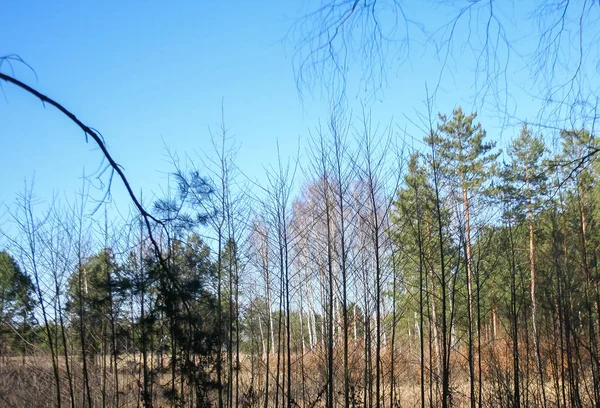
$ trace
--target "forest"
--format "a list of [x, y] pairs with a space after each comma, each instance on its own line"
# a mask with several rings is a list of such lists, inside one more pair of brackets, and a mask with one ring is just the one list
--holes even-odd
[[465, 114], [459, 107], [449, 115], [441, 115], [423, 139], [426, 149], [406, 153], [393, 144], [394, 133], [374, 130], [366, 116], [357, 128], [337, 116], [311, 138], [310, 159], [299, 194], [292, 194], [292, 181], [302, 172], [287, 162], [271, 170], [262, 202], [242, 192], [223, 126], [219, 159], [206, 178], [196, 170], [175, 170], [176, 189], [153, 205], [159, 221], [133, 217], [115, 226], [86, 218], [83, 201], [69, 207], [54, 207], [40, 218], [33, 218], [34, 196], [30, 189], [21, 196], [14, 217], [19, 229], [10, 252], [1, 252], [3, 397], [9, 406], [36, 397], [42, 407], [54, 400], [59, 406], [410, 406], [420, 400], [426, 406], [593, 406], [600, 402], [598, 249], [598, 169], [589, 153], [600, 148], [597, 139], [584, 129], [560, 131], [561, 149], [552, 153], [527, 124], [509, 147], [510, 162], [499, 162], [499, 152], [474, 114]]
[[[359, 112], [334, 103], [326, 119], [308, 130], [295, 157], [277, 156], [258, 181], [239, 170], [238, 146], [223, 115], [217, 129], [206, 136], [205, 150], [182, 159], [168, 151], [171, 171], [162, 197], [147, 200], [130, 185], [126, 170], [117, 163], [102, 135], [53, 98], [0, 69], [0, 82], [40, 101], [81, 131], [98, 150], [109, 178], [101, 200], [96, 200], [86, 179], [74, 199], [57, 199], [41, 206], [33, 183], [27, 183], [0, 228], [0, 407], [302, 407], [541, 407], [600, 407], [600, 206], [600, 164], [597, 159], [600, 148], [593, 120], [572, 120], [573, 126], [520, 122], [514, 137], [502, 144], [475, 110], [459, 105], [437, 113], [428, 94], [424, 114], [418, 117], [420, 133], [408, 136], [396, 122], [380, 123], [366, 104]], [[369, 7], [343, 2], [331, 5], [345, 10], [316, 37], [355, 23]], [[109, 198], [111, 185], [122, 183], [130, 202], [116, 210]], [[310, 39], [308, 62], [320, 52]], [[328, 80], [340, 91], [336, 69]], [[23, 65], [19, 57], [9, 56], [4, 61]], [[325, 38], [325, 43], [335, 48], [336, 36]], [[307, 19], [324, 18], [321, 10]], [[305, 75], [298, 82], [315, 80]]]

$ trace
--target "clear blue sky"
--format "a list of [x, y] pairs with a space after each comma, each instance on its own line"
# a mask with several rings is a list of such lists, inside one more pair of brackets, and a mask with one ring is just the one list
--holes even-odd
[[[292, 67], [293, 43], [283, 41], [292, 23], [312, 5], [294, 1], [172, 1], [72, 1], [38, 2], [8, 1], [3, 5], [0, 29], [0, 55], [17, 54], [35, 69], [37, 77], [22, 66], [16, 66], [15, 75], [63, 104], [87, 124], [102, 132], [115, 158], [124, 168], [136, 191], [143, 189], [146, 196], [159, 193], [171, 168], [165, 156], [165, 145], [180, 155], [210, 148], [208, 128], [219, 124], [223, 100], [227, 126], [240, 146], [238, 161], [240, 168], [251, 177], [261, 179], [262, 168], [275, 161], [276, 141], [280, 143], [283, 156], [295, 156], [298, 138], [305, 140], [309, 129], [329, 116], [327, 100], [318, 93], [301, 101], [298, 95]], [[72, 196], [80, 187], [83, 168], [88, 174], [98, 170], [100, 153], [84, 140], [83, 134], [57, 112], [10, 85], [3, 84], [4, 95], [0, 100], [0, 171], [2, 175], [0, 203], [11, 204], [27, 179], [35, 175], [37, 196], [49, 203], [53, 194]], [[394, 117], [400, 128], [411, 129], [415, 137], [421, 137], [406, 118], [423, 109], [426, 82], [432, 87], [437, 81], [442, 59], [432, 47], [424, 47], [422, 36], [414, 35], [409, 62], [391, 60], [383, 96], [369, 102], [375, 120], [387, 122]], [[475, 55], [466, 47], [460, 47], [467, 37], [468, 29], [459, 29], [435, 110], [449, 113], [456, 105], [467, 104], [473, 94]], [[434, 26], [448, 18], [447, 12], [428, 4], [411, 10]], [[515, 89], [511, 103], [519, 104], [521, 117], [529, 117], [536, 112], [531, 98]], [[481, 111], [480, 119], [492, 137], [499, 137], [499, 123], [491, 109]], [[508, 73], [511, 83], [523, 85], [526, 77], [517, 63]], [[349, 106], [357, 112], [366, 93], [360, 91], [349, 94]], [[527, 29], [509, 33], [526, 45], [528, 28], [523, 20], [514, 23]], [[356, 72], [349, 77], [355, 90], [360, 88]], [[114, 194], [119, 201], [123, 192], [117, 187]], [[11, 72], [5, 64], [2, 72]]]
[[[164, 145], [181, 154], [190, 150], [209, 148], [208, 126], [215, 126], [220, 120], [223, 99], [227, 124], [243, 147], [238, 158], [253, 171], [275, 151], [275, 138], [294, 141], [307, 126], [297, 95], [291, 66], [281, 41], [289, 23], [284, 14], [291, 11], [277, 6], [278, 2], [258, 7], [247, 2], [193, 2], [134, 1], [129, 2], [39, 2], [34, 5], [16, 1], [4, 6], [0, 36], [4, 39], [0, 55], [16, 53], [35, 69], [38, 78], [23, 68], [17, 68], [17, 76], [64, 104], [86, 123], [100, 131], [118, 162], [122, 164], [136, 189], [153, 190], [171, 167], [165, 161]], [[53, 109], [44, 109], [41, 104], [13, 87], [4, 86], [5, 99], [0, 102], [0, 117], [3, 146], [0, 155], [3, 184], [0, 201], [11, 202], [18, 191], [22, 191], [24, 179], [35, 175], [38, 195], [46, 200], [53, 191], [75, 191], [82, 183], [78, 180], [84, 167], [89, 174], [99, 166], [99, 152], [84, 143], [83, 134]]]

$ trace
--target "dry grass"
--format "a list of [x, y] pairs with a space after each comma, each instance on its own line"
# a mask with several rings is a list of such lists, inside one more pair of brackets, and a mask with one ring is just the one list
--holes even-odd
[[[0, 407], [55, 407], [56, 393], [51, 361], [48, 355], [35, 355], [24, 358], [19, 357], [5, 358], [0, 362]], [[325, 353], [318, 347], [302, 356], [298, 354], [292, 354], [292, 376], [291, 393], [294, 403], [303, 408], [324, 406], [327, 375]], [[505, 340], [485, 345], [482, 355], [483, 371], [483, 406], [490, 407], [508, 406], [512, 383], [512, 356]], [[417, 349], [410, 345], [400, 343], [395, 355], [394, 370], [394, 407], [420, 407], [420, 357]], [[239, 372], [239, 397], [233, 396], [240, 407], [262, 407], [266, 391], [265, 386], [266, 368], [264, 356], [241, 355]], [[139, 354], [120, 355], [119, 366], [119, 407], [140, 407], [142, 380]], [[109, 367], [104, 374], [104, 362], [100, 357], [89, 363], [89, 379], [93, 406], [114, 407], [117, 397], [114, 392], [114, 374]], [[454, 407], [469, 407], [468, 367], [463, 353], [456, 350], [451, 357], [451, 379], [452, 401]], [[363, 407], [365, 371], [364, 352], [361, 344], [351, 344], [349, 364], [351, 397], [357, 407]], [[85, 407], [82, 369], [79, 357], [69, 358], [76, 407]], [[539, 385], [533, 366], [527, 367], [523, 361], [521, 370], [530, 374], [530, 379], [523, 378], [522, 392], [532, 406], [539, 406]], [[165, 358], [162, 362], [163, 370], [154, 376], [153, 399], [155, 408], [169, 406], [160, 386], [169, 384], [168, 362]], [[384, 348], [382, 352], [382, 386], [381, 395], [386, 407], [390, 407], [391, 361], [390, 350]], [[335, 383], [337, 406], [343, 406], [343, 368], [342, 347], [335, 347]], [[548, 405], [556, 405], [562, 386], [551, 379], [556, 377], [549, 364], [545, 373], [547, 381], [545, 387]], [[60, 360], [61, 400], [63, 406], [70, 406], [69, 385], [64, 357]], [[271, 355], [269, 360], [269, 406], [274, 406], [274, 401], [277, 367], [277, 355]], [[284, 366], [283, 356], [280, 362], [280, 399], [282, 394]], [[429, 371], [426, 363], [426, 398], [429, 398]], [[160, 360], [155, 357], [150, 362], [154, 369], [161, 367]], [[439, 405], [434, 385], [434, 405]]]

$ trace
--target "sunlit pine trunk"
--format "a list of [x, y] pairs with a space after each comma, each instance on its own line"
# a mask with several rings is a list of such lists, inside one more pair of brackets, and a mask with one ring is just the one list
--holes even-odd
[[525, 169], [526, 175], [526, 186], [528, 205], [529, 240], [529, 259], [530, 269], [531, 291], [532, 315], [532, 326], [536, 360], [543, 404], [544, 408], [546, 405], [546, 398], [544, 378], [541, 360], [541, 355], [539, 341], [539, 335], [537, 321], [536, 280], [535, 248], [534, 239], [535, 234], [533, 208], [530, 186], [530, 170], [527, 166]]
[[468, 193], [465, 176], [465, 174], [461, 172], [463, 208], [465, 217], [465, 249], [467, 282], [468, 312], [468, 354], [469, 372], [470, 394], [470, 404], [471, 408], [475, 408], [475, 377], [474, 364], [473, 341], [473, 291], [472, 287], [473, 283], [472, 266], [472, 258], [470, 218], [470, 211]]
[[579, 212], [580, 212], [580, 233], [582, 246], [583, 268], [584, 275], [586, 280], [585, 285], [585, 293], [588, 316], [589, 346], [590, 362], [593, 387], [593, 394], [596, 407], [600, 405], [600, 394], [597, 369], [598, 365], [596, 364], [597, 358], [597, 339], [595, 333], [595, 325], [592, 307], [593, 300], [590, 294], [592, 287], [592, 279], [590, 275], [590, 263], [588, 253], [587, 227], [588, 222], [583, 200], [585, 192], [580, 180], [577, 180]]

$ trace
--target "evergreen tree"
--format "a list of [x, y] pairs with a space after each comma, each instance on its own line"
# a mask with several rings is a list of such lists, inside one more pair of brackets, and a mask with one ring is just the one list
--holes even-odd
[[101, 351], [102, 332], [108, 324], [108, 317], [113, 313], [110, 309], [110, 293], [112, 289], [110, 283], [110, 276], [116, 274], [118, 267], [111, 249], [104, 249], [103, 251], [88, 258], [84, 264], [68, 278], [67, 291], [69, 299], [67, 303], [67, 311], [73, 315], [72, 322], [83, 325], [86, 336], [85, 342], [89, 355], [93, 356]]
[[541, 355], [539, 341], [536, 287], [536, 261], [535, 238], [535, 215], [538, 211], [542, 202], [542, 197], [546, 189], [547, 176], [542, 166], [543, 157], [546, 150], [541, 136], [534, 136], [528, 126], [524, 125], [518, 138], [513, 141], [509, 149], [509, 154], [511, 161], [505, 173], [505, 185], [509, 187], [513, 210], [517, 216], [526, 217], [528, 226], [529, 235], [528, 252], [530, 275], [531, 315], [536, 361], [543, 404], [546, 405], [546, 397]]
[[[473, 211], [471, 207], [476, 196], [486, 192], [495, 173], [498, 154], [492, 152], [495, 146], [494, 142], [485, 142], [486, 133], [480, 123], [474, 123], [477, 114], [465, 115], [460, 107], [454, 110], [451, 118], [445, 115], [439, 115], [438, 131], [426, 139], [427, 143], [437, 147], [441, 166], [440, 170], [450, 181], [453, 190], [462, 197], [458, 200], [462, 205], [462, 213], [464, 217], [464, 238], [462, 238], [464, 247], [467, 285], [469, 359], [471, 408], [475, 406], [475, 377], [473, 343], [474, 328], [473, 323], [474, 317], [473, 272], [472, 230], [471, 232]], [[477, 305], [477, 323], [476, 328], [478, 339], [478, 351], [480, 347], [480, 304], [478, 300]], [[479, 388], [478, 401], [481, 406], [481, 360], [479, 357]], [[480, 296], [479, 275], [475, 272], [476, 298]], [[462, 231], [458, 234], [463, 235]]]
[[23, 348], [24, 344], [19, 341], [19, 337], [14, 336], [15, 330], [26, 335], [31, 329], [32, 324], [34, 324], [33, 311], [35, 305], [34, 296], [34, 286], [29, 276], [23, 272], [13, 257], [7, 251], [3, 250], [0, 253], [0, 355], [5, 356], [11, 346], [21, 348], [20, 352], [24, 352]]

